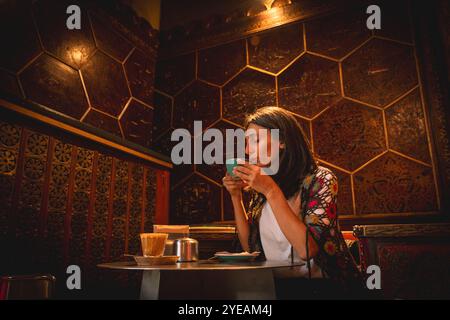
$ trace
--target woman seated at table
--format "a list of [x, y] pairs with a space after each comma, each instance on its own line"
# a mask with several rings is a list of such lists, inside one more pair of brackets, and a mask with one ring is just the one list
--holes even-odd
[[[272, 146], [279, 148], [279, 171], [274, 175], [263, 175], [264, 166], [258, 161], [254, 164], [247, 163], [234, 167], [233, 174], [241, 179], [235, 179], [227, 173], [222, 182], [231, 196], [239, 239], [242, 249], [249, 252], [260, 251], [267, 260], [287, 260], [306, 263], [297, 270], [296, 277], [325, 278], [341, 294], [361, 287], [362, 278], [339, 230], [336, 209], [338, 185], [336, 176], [331, 170], [317, 164], [309, 147], [309, 143], [295, 117], [283, 109], [275, 107], [263, 107], [246, 118], [246, 131], [256, 132], [256, 139], [246, 138], [246, 154], [253, 153], [262, 148], [270, 155]], [[250, 192], [251, 199], [246, 213], [242, 192], [243, 187]], [[268, 129], [279, 129], [279, 140], [274, 143]], [[264, 128], [268, 134], [260, 134]]]

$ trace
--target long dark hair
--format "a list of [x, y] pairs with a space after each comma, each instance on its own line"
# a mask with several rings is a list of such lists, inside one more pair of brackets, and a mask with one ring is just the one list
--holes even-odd
[[280, 150], [280, 161], [278, 173], [272, 176], [284, 194], [287, 199], [294, 195], [300, 188], [301, 183], [305, 177], [317, 168], [317, 164], [312, 152], [309, 141], [297, 120], [294, 116], [282, 108], [269, 106], [261, 108], [246, 118], [245, 129], [251, 124], [255, 124], [268, 129], [279, 129], [279, 133], [280, 143], [284, 143], [285, 147]]

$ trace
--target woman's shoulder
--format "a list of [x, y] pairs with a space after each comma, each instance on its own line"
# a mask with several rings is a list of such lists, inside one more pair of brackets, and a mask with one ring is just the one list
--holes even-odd
[[316, 182], [319, 181], [321, 185], [322, 184], [326, 182], [330, 182], [337, 183], [337, 178], [333, 171], [330, 169], [326, 167], [319, 165], [318, 165], [315, 170], [314, 170], [308, 175], [304, 178], [303, 185], [304, 188], [307, 188], [312, 185]]

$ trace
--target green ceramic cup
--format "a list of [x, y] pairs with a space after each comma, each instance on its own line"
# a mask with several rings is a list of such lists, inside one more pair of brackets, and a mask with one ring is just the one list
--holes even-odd
[[243, 159], [235, 158], [229, 158], [231, 159], [226, 159], [226, 161], [225, 162], [227, 171], [230, 176], [236, 179], [240, 179], [238, 177], [237, 178], [233, 172], [234, 167], [236, 167], [239, 163], [243, 163], [244, 161]]

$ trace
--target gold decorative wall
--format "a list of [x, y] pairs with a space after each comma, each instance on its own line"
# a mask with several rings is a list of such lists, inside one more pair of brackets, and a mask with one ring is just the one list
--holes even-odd
[[[153, 125], [153, 91], [154, 73], [158, 42], [157, 32], [144, 20], [118, 1], [109, 1], [96, 4], [91, 1], [58, 1], [41, 0], [37, 1], [4, 1], [0, 8], [0, 28], [2, 42], [5, 49], [0, 54], [0, 92], [41, 105], [53, 112], [105, 131], [115, 137], [122, 138], [147, 148], [151, 147]], [[67, 13], [66, 8], [70, 5], [78, 5], [81, 9], [81, 29], [69, 30], [66, 26]]]
[[[367, 16], [363, 8], [358, 7], [304, 22], [298, 22], [250, 35], [245, 38], [158, 61], [155, 88], [156, 94], [162, 98], [156, 107], [172, 113], [162, 121], [169, 129], [154, 137], [159, 150], [170, 155], [170, 133], [175, 128], [191, 128], [193, 120], [203, 120], [203, 128], [231, 128], [242, 127], [244, 116], [263, 106], [275, 105], [286, 109], [296, 116], [310, 140], [314, 151], [321, 164], [333, 170], [339, 178], [338, 204], [341, 221], [358, 219], [389, 218], [436, 214], [440, 209], [440, 196], [436, 178], [438, 174], [431, 136], [429, 116], [418, 65], [418, 55], [412, 25], [412, 15], [407, 1], [383, 2], [382, 7], [384, 25], [381, 31], [369, 31], [365, 25]], [[224, 166], [185, 165], [175, 166], [172, 185], [172, 222], [197, 223], [232, 219], [232, 209], [225, 191], [221, 185], [221, 177], [225, 174]]]

